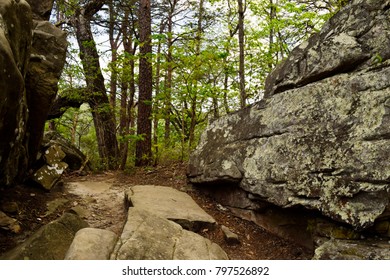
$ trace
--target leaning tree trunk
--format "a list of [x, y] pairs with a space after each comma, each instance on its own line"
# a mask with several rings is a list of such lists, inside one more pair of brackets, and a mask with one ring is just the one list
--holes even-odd
[[116, 130], [114, 118], [114, 114], [110, 107], [109, 100], [106, 91], [104, 80], [99, 62], [99, 57], [93, 36], [91, 31], [90, 18], [94, 14], [84, 9], [80, 9], [72, 19], [72, 24], [75, 30], [78, 43], [80, 50], [80, 56], [83, 67], [87, 85], [87, 97], [88, 103], [91, 107], [98, 144], [98, 150], [101, 159], [108, 169], [117, 169], [118, 145], [116, 135]]

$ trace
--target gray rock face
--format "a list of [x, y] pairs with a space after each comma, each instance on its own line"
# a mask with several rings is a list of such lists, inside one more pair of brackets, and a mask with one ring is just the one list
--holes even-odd
[[[35, 160], [43, 133], [43, 129], [52, 100], [55, 96], [57, 83], [65, 61], [66, 47], [65, 33], [48, 22], [44, 21], [33, 21], [32, 18], [46, 19], [49, 12], [50, 1], [28, 0], [34, 9], [34, 14], [26, 0], [0, 0], [0, 66], [3, 70], [0, 74], [0, 156], [0, 184], [11, 185], [26, 178], [26, 172]], [[37, 6], [46, 8], [45, 16], [35, 9]]]
[[49, 112], [58, 90], [58, 82], [65, 62], [67, 45], [66, 33], [47, 21], [38, 21], [34, 20], [33, 25], [33, 39], [28, 71], [26, 77], [27, 99], [28, 102], [29, 116], [27, 124], [27, 130], [32, 132], [29, 137], [29, 165], [33, 164], [40, 147], [44, 131], [44, 126]]
[[266, 91], [265, 95], [268, 96], [282, 92], [287, 89], [296, 88], [341, 73], [356, 71], [377, 65], [390, 58], [390, 50], [388, 47], [390, 43], [390, 33], [389, 10], [390, 1], [386, 0], [355, 0], [352, 5], [347, 6], [327, 22], [319, 33], [313, 36], [306, 42], [293, 50], [289, 57], [281, 64], [267, 77], [266, 84]]
[[75, 215], [66, 212], [62, 217], [42, 227], [22, 244], [1, 256], [0, 259], [7, 260], [63, 260], [68, 249], [72, 242], [75, 235], [79, 230], [88, 226], [88, 224]]
[[313, 259], [318, 260], [390, 260], [390, 244], [387, 242], [370, 241], [342, 240], [334, 239], [326, 242], [316, 249]]
[[184, 260], [219, 260], [228, 259], [226, 253], [217, 245], [195, 233], [185, 230], [179, 225], [173, 222], [149, 212], [145, 210], [139, 210], [134, 207], [130, 207], [128, 214], [128, 218], [116, 248], [111, 258], [118, 260], [171, 260], [175, 259]]
[[[315, 210], [330, 218], [350, 225], [359, 230], [372, 226], [375, 220], [382, 215], [389, 204], [390, 163], [388, 159], [390, 155], [389, 142], [390, 129], [388, 125], [390, 114], [390, 67], [388, 43], [390, 36], [389, 1], [354, 1], [324, 27], [321, 33], [295, 49], [292, 55], [269, 76], [267, 87], [268, 98], [250, 107], [212, 122], [203, 134], [198, 147], [191, 156], [188, 175], [190, 182], [197, 184], [219, 184], [229, 182], [237, 185], [257, 200], [263, 200], [285, 208], [299, 206]], [[382, 60], [370, 60], [374, 54], [378, 54]], [[327, 75], [319, 74], [323, 70]]]
[[53, 8], [54, 0], [27, 0], [27, 1], [30, 5], [34, 13], [33, 14], [33, 18], [36, 19], [44, 20], [48, 21], [50, 17], [52, 8]]
[[183, 228], [188, 229], [193, 231], [197, 231], [203, 227], [213, 227], [216, 222], [213, 217], [212, 217], [196, 204], [194, 200], [187, 194], [176, 190], [170, 187], [148, 185], [132, 186], [125, 194], [125, 198], [130, 205], [140, 210], [146, 210], [159, 216], [170, 220], [180, 224]]

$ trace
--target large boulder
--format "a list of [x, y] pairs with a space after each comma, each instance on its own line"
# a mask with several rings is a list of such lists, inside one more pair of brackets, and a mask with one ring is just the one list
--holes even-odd
[[69, 165], [62, 161], [65, 156], [65, 154], [62, 150], [60, 146], [54, 144], [45, 150], [43, 157], [45, 162], [33, 175], [33, 180], [42, 186], [47, 190], [49, 190], [55, 186], [55, 185], [60, 179], [62, 175]]
[[[294, 50], [289, 58], [276, 68], [267, 79], [266, 98], [250, 107], [211, 122], [201, 137], [200, 143], [190, 158], [188, 176], [190, 183], [205, 186], [210, 189], [227, 186], [239, 188], [247, 194], [245, 199], [264, 207], [264, 201], [280, 208], [306, 209], [359, 231], [372, 227], [377, 220], [389, 220], [390, 151], [389, 147], [390, 129], [388, 125], [390, 118], [390, 53], [388, 48], [390, 41], [390, 1], [366, 1], [356, 0], [342, 10], [326, 24], [319, 34], [314, 36]], [[245, 202], [252, 209], [251, 203]]]
[[21, 173], [27, 169], [27, 163], [28, 153], [25, 141], [27, 127], [26, 127], [28, 111], [25, 84], [25, 79], [28, 67], [28, 62], [30, 57], [32, 36], [32, 14], [29, 6], [26, 1], [0, 0], [0, 67], [2, 70], [0, 74], [0, 162], [0, 184], [10, 185]]
[[23, 243], [1, 256], [0, 259], [5, 260], [63, 260], [73, 240], [75, 235], [79, 230], [88, 226], [88, 224], [75, 214], [65, 213], [62, 217], [42, 227], [32, 235]]
[[313, 82], [342, 73], [354, 72], [375, 66], [390, 58], [390, 50], [388, 47], [390, 43], [389, 0], [354, 0], [352, 4], [347, 6], [333, 17], [325, 24], [320, 32], [312, 36], [309, 40], [293, 50], [289, 56], [283, 63], [279, 64], [273, 72], [267, 77], [265, 85], [266, 89], [265, 96], [270, 96], [287, 90], [288, 89], [300, 87]]
[[58, 87], [58, 82], [65, 62], [67, 45], [66, 33], [47, 21], [38, 21], [34, 20], [33, 28], [33, 34], [32, 49], [28, 71], [26, 77], [27, 96], [29, 115], [27, 126], [27, 130], [31, 132], [29, 136], [29, 165], [33, 164], [40, 147], [44, 131], [44, 127], [51, 107], [57, 93]]
[[61, 150], [64, 152], [65, 156], [63, 160], [68, 166], [69, 170], [74, 171], [90, 171], [92, 168], [88, 159], [86, 155], [85, 155], [74, 145], [70, 141], [66, 139], [57, 132], [55, 131], [48, 131], [44, 136], [42, 143], [42, 149], [45, 150], [54, 145], [61, 147]]
[[171, 260], [175, 259], [184, 260], [224, 260], [229, 258], [225, 252], [216, 244], [193, 232], [185, 230], [178, 224], [156, 215], [146, 210], [138, 209], [135, 207], [130, 207], [128, 214], [128, 218], [111, 258], [118, 260]]
[[[0, 0], [0, 65], [3, 70], [0, 74], [0, 168], [0, 185], [10, 185], [22, 181], [26, 178], [26, 173], [36, 159], [43, 133], [44, 126], [52, 101], [55, 97], [59, 77], [65, 62], [66, 48], [66, 42], [65, 33], [47, 21], [42, 21], [41, 19], [47, 20], [50, 13], [49, 9], [53, 1], [29, 0], [27, 4], [26, 0]], [[28, 3], [32, 4], [32, 10]]]

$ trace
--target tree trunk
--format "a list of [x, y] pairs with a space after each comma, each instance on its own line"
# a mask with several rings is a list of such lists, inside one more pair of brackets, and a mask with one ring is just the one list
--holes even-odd
[[[158, 163], [158, 151], [159, 153], [158, 144], [158, 128], [159, 116], [158, 111], [160, 110], [159, 105], [160, 102], [156, 101], [159, 99], [161, 93], [160, 92], [161, 69], [161, 57], [162, 53], [161, 51], [162, 47], [162, 43], [159, 39], [157, 50], [157, 55], [156, 53], [157, 58], [156, 65], [155, 89], [155, 92], [156, 100], [154, 104], [154, 109], [153, 132], [153, 143], [155, 156], [153, 165], [157, 165]], [[165, 24], [163, 19], [160, 24], [160, 28], [159, 35], [163, 35], [165, 28]]]
[[245, 86], [245, 57], [244, 48], [245, 44], [244, 35], [244, 12], [245, 14], [243, 2], [242, 0], [238, 0], [238, 26], [239, 48], [239, 69], [240, 91], [240, 102], [241, 108], [247, 107], [246, 106], [246, 102], [247, 96]]
[[138, 140], [136, 144], [136, 166], [145, 166], [151, 164], [152, 154], [151, 149], [152, 135], [152, 125], [151, 121], [152, 105], [152, 65], [150, 60], [152, 52], [151, 37], [151, 5], [150, 0], [140, 0], [139, 15], [140, 58], [139, 73], [139, 98], [138, 107], [137, 130], [137, 135], [142, 136], [142, 140]]
[[268, 61], [269, 72], [273, 69], [274, 65], [275, 65], [273, 57], [274, 53], [274, 43], [275, 29], [273, 21], [275, 19], [276, 15], [276, 8], [274, 3], [273, 0], [269, 0], [270, 9], [269, 12], [269, 22], [270, 26], [269, 41], [269, 51], [268, 49], [269, 55], [269, 63]]
[[[194, 93], [192, 97], [191, 96], [190, 115], [189, 140], [189, 145], [188, 147], [190, 152], [194, 145], [195, 141], [195, 130], [197, 123], [197, 118], [198, 88], [198, 83], [196, 80], [194, 83]], [[197, 57], [199, 57], [201, 53], [201, 49], [203, 29], [204, 6], [204, 0], [200, 0], [199, 2], [198, 21], [197, 27], [196, 44], [196, 53]]]
[[115, 126], [114, 115], [110, 107], [105, 87], [104, 80], [99, 62], [99, 57], [93, 36], [91, 31], [90, 20], [93, 14], [97, 12], [102, 6], [102, 1], [89, 1], [87, 7], [77, 10], [71, 21], [76, 33], [76, 36], [80, 50], [80, 58], [83, 66], [87, 87], [87, 97], [88, 103], [91, 107], [98, 144], [99, 155], [104, 165], [110, 169], [117, 169], [118, 144], [116, 137], [116, 130]]
[[119, 45], [118, 42], [119, 34], [117, 38], [115, 38], [115, 31], [116, 13], [115, 9], [114, 0], [111, 0], [109, 4], [109, 18], [110, 16], [109, 25], [109, 38], [111, 50], [111, 66], [110, 89], [110, 103], [113, 110], [115, 112], [116, 104], [117, 83], [118, 79], [118, 72], [116, 64]]
[[120, 122], [120, 135], [122, 136], [122, 140], [120, 144], [121, 162], [120, 167], [123, 171], [126, 165], [129, 151], [129, 141], [128, 137], [135, 132], [130, 130], [131, 124], [134, 124], [134, 103], [135, 89], [134, 70], [135, 66], [134, 59], [134, 55], [138, 44], [134, 40], [134, 30], [132, 27], [133, 23], [130, 22], [130, 11], [131, 7], [126, 7], [122, 27], [122, 32], [124, 52], [129, 55], [129, 58], [125, 60], [126, 65], [123, 66], [121, 89], [122, 93], [121, 99]]

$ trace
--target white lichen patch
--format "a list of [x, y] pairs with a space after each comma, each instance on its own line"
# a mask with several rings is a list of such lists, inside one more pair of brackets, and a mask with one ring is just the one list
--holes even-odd
[[352, 37], [345, 33], [342, 33], [337, 35], [333, 38], [333, 42], [345, 45], [348, 45], [348, 47], [354, 47], [358, 45], [356, 38]]
[[232, 168], [233, 164], [231, 161], [225, 160], [222, 162], [222, 169], [224, 170], [228, 170]]
[[299, 48], [302, 49], [306, 49], [307, 48], [309, 44], [308, 41], [305, 41], [299, 45]]

